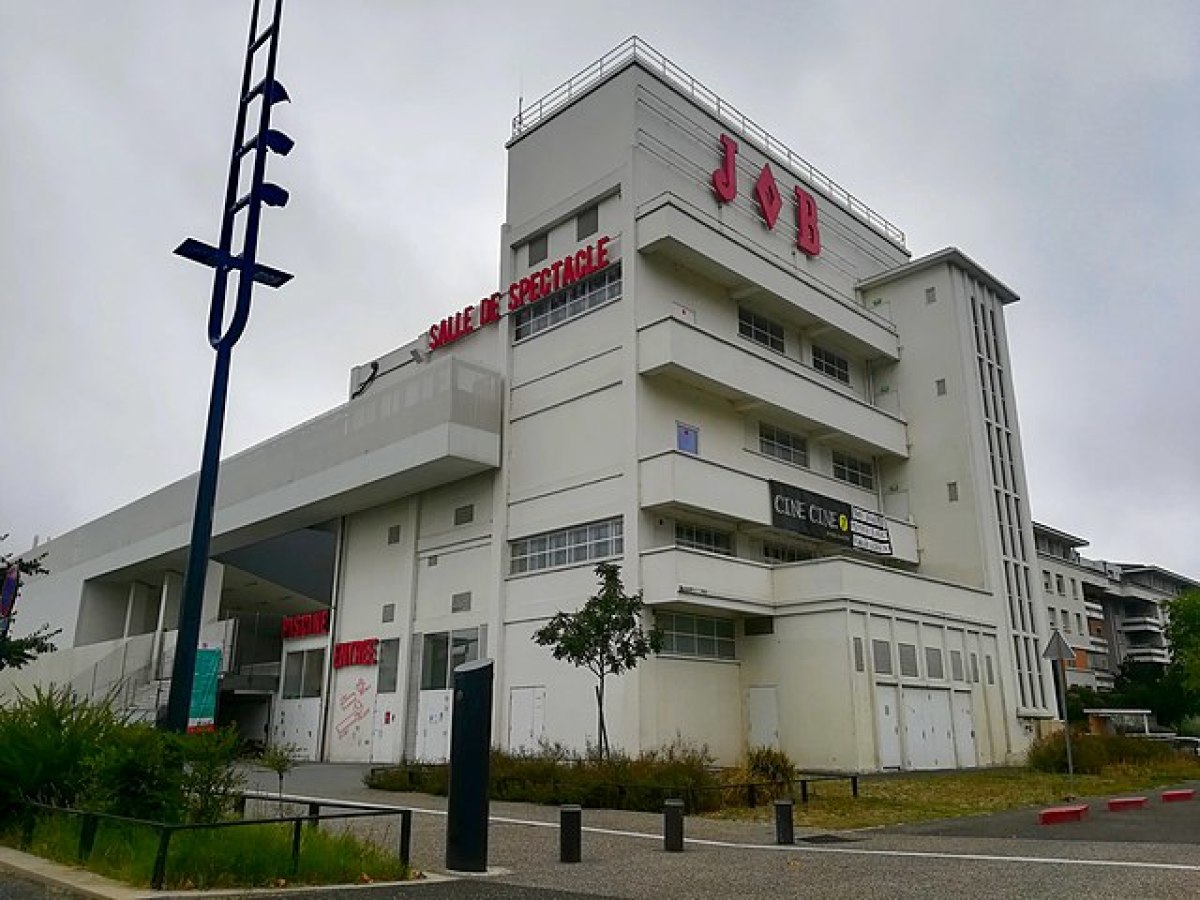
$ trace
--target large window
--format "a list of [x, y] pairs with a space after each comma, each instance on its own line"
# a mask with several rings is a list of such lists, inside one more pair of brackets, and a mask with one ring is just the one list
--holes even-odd
[[515, 574], [604, 559], [623, 553], [623, 520], [619, 517], [557, 530], [536, 535], [511, 542], [511, 558], [510, 573]]
[[687, 548], [729, 555], [733, 555], [733, 546], [732, 535], [728, 532], [710, 528], [683, 523], [675, 523], [675, 541], [677, 546]]
[[378, 645], [378, 670], [377, 693], [381, 694], [396, 693], [398, 681], [399, 649], [400, 642], [398, 638], [381, 640]]
[[322, 681], [324, 670], [325, 648], [317, 648], [308, 650], [290, 652], [286, 654], [284, 662], [284, 675], [282, 689], [282, 699], [296, 699], [320, 697], [322, 693]]
[[846, 384], [850, 384], [849, 365], [848, 359], [834, 352], [814, 344], [812, 351], [812, 362], [814, 369], [829, 377]]
[[521, 340], [553, 326], [620, 297], [622, 292], [621, 264], [616, 263], [588, 278], [573, 284], [545, 298], [517, 310], [513, 315], [515, 323], [514, 340]]
[[834, 450], [832, 454], [833, 476], [837, 479], [872, 491], [875, 486], [875, 480], [873, 463], [868, 460], [862, 460], [844, 453]]
[[660, 612], [656, 614], [656, 626], [662, 631], [664, 639], [662, 652], [667, 653], [714, 659], [735, 659], [734, 620], [664, 612]]
[[421, 690], [439, 690], [448, 688], [452, 682], [452, 673], [456, 667], [479, 658], [480, 637], [478, 627], [450, 632], [431, 633], [424, 636], [422, 659]]
[[808, 466], [807, 440], [802, 436], [766, 423], [759, 423], [759, 448], [762, 453], [792, 464], [802, 466]]
[[785, 349], [784, 329], [782, 325], [748, 310], [739, 308], [738, 315], [738, 326], [740, 335], [779, 353], [783, 353]]

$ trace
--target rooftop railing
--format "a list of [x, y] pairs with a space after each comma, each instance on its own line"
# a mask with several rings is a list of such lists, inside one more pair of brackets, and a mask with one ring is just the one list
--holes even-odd
[[870, 227], [901, 247], [905, 245], [905, 233], [869, 207], [764, 129], [640, 38], [633, 36], [528, 106], [522, 106], [512, 123], [512, 136], [514, 140], [531, 130], [598, 84], [631, 63], [638, 62], [720, 120], [736, 130], [746, 139]]

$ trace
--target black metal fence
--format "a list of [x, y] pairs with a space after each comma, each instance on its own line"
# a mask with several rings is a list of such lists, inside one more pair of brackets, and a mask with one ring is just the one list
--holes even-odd
[[[81, 823], [77, 857], [80, 864], [86, 864], [94, 848], [97, 832], [102, 823], [112, 822], [155, 830], [159, 836], [151, 877], [151, 888], [161, 890], [166, 877], [171, 841], [175, 834], [185, 831], [212, 830], [254, 826], [290, 824], [292, 828], [291, 851], [291, 871], [294, 875], [299, 869], [302, 840], [302, 828], [306, 824], [314, 828], [324, 822], [394, 816], [400, 819], [400, 831], [397, 852], [398, 859], [407, 866], [410, 862], [412, 831], [412, 809], [374, 806], [349, 802], [331, 802], [262, 793], [235, 794], [239, 814], [244, 816], [246, 800], [307, 805], [307, 814], [255, 819], [240, 819], [207, 823], [167, 823], [26, 801], [21, 830], [21, 847], [26, 850], [32, 845], [37, 823], [37, 811], [81, 817]], [[355, 810], [341, 813], [322, 813], [322, 807]]]

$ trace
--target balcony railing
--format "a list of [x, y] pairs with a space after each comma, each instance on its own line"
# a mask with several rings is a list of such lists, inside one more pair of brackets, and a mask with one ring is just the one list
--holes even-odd
[[1162, 621], [1156, 617], [1147, 615], [1139, 616], [1126, 616], [1121, 621], [1121, 627], [1124, 632], [1148, 632], [1162, 634], [1164, 629]]
[[512, 139], [517, 139], [629, 64], [638, 62], [718, 119], [737, 131], [748, 141], [786, 167], [868, 226], [901, 247], [905, 245], [905, 233], [839, 185], [725, 100], [703, 85], [640, 38], [633, 36], [542, 97], [521, 108], [512, 121]]

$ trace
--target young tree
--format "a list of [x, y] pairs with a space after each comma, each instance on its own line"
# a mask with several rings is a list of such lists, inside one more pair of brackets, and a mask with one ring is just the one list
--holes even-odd
[[662, 648], [663, 636], [657, 629], [644, 630], [641, 625], [642, 593], [626, 595], [620, 576], [620, 567], [612, 563], [600, 563], [594, 569], [600, 581], [600, 590], [576, 613], [558, 612], [551, 621], [533, 635], [539, 645], [551, 647], [554, 658], [588, 670], [598, 678], [595, 693], [597, 704], [599, 751], [606, 758], [610, 752], [604, 712], [606, 679], [609, 675], [617, 676], [635, 667], [640, 660]]
[[1200, 590], [1193, 590], [1182, 594], [1168, 602], [1166, 633], [1172, 653], [1172, 659], [1169, 668], [1190, 691], [1200, 693]]
[[[52, 639], [62, 630], [50, 631], [48, 624], [21, 638], [9, 638], [8, 627], [0, 627], [0, 670], [8, 668], [20, 668], [29, 663], [40, 654], [52, 652], [56, 649]], [[21, 578], [49, 573], [42, 563], [43, 556], [27, 559], [13, 559], [10, 554], [0, 554], [0, 583], [6, 584], [3, 609], [0, 609], [0, 616], [7, 617], [6, 626], [11, 626], [12, 609], [19, 591]], [[8, 537], [0, 534], [0, 543]]]

